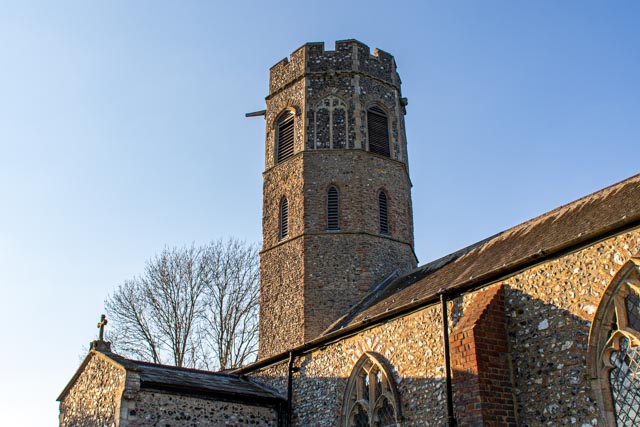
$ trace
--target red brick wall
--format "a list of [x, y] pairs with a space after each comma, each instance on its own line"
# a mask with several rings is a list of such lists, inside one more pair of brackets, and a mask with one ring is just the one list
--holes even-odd
[[460, 322], [455, 326], [451, 336], [451, 360], [453, 372], [454, 403], [458, 425], [463, 426], [481, 425], [488, 426], [516, 426], [516, 420], [512, 384], [503, 290], [501, 286], [494, 286], [475, 295], [473, 300]]

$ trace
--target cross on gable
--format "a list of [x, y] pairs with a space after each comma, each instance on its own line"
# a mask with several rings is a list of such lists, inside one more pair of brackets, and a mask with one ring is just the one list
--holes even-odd
[[104, 328], [107, 324], [108, 322], [104, 313], [103, 315], [102, 313], [100, 322], [96, 326], [100, 329], [99, 334], [99, 341], [103, 341], [104, 333]]

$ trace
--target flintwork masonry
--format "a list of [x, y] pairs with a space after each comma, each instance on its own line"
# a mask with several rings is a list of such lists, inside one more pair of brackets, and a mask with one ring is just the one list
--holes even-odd
[[[367, 46], [355, 40], [338, 41], [334, 51], [325, 50], [323, 43], [308, 43], [271, 68], [269, 94], [267, 98], [263, 220], [263, 249], [261, 255], [261, 303], [260, 358], [267, 357], [317, 337], [382, 279], [392, 273], [404, 273], [415, 267], [416, 259], [413, 250], [413, 226], [404, 119], [406, 100], [401, 96], [400, 83], [393, 57], [385, 52], [377, 50], [372, 54]], [[277, 154], [285, 133], [279, 131], [282, 118], [290, 112], [294, 114], [292, 155], [284, 160]], [[288, 237], [280, 239], [277, 204], [285, 196], [289, 202]], [[328, 229], [329, 202], [327, 193], [331, 187], [340, 193], [335, 221], [341, 226]], [[384, 213], [388, 227], [381, 233], [379, 197], [381, 191], [388, 198]], [[369, 146], [375, 135], [378, 146], [386, 143], [384, 155]], [[376, 126], [372, 127], [370, 108], [383, 113], [376, 115]]]
[[381, 427], [386, 426], [636, 426], [640, 419], [640, 174], [416, 268], [411, 197], [404, 118], [407, 101], [402, 96], [394, 57], [354, 40], [336, 41], [335, 50], [325, 50], [323, 43], [308, 43], [272, 67], [267, 98], [261, 266], [260, 345], [258, 361], [231, 372], [212, 373], [130, 360], [113, 353], [101, 335], [60, 396], [60, 425], [132, 427], [247, 426]]

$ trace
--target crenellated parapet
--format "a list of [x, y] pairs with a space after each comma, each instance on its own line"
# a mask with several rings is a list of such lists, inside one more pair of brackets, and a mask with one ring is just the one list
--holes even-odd
[[287, 85], [307, 74], [353, 72], [363, 74], [397, 87], [400, 87], [400, 80], [396, 71], [396, 65], [393, 56], [376, 48], [372, 55], [369, 47], [363, 43], [353, 39], [336, 41], [334, 51], [326, 50], [323, 42], [307, 43], [292, 53], [289, 58], [285, 58], [270, 68], [270, 95], [274, 94]]

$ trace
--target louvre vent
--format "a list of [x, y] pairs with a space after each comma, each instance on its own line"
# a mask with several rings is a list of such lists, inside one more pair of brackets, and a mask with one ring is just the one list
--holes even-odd
[[335, 186], [331, 186], [328, 191], [327, 196], [327, 230], [339, 230], [339, 196], [337, 188]]
[[280, 205], [280, 209], [279, 240], [285, 239], [288, 235], [288, 201], [286, 197], [283, 197]]
[[291, 157], [293, 153], [294, 143], [294, 116], [293, 112], [289, 111], [282, 116], [278, 122], [277, 133], [277, 164]]
[[388, 210], [387, 195], [382, 191], [380, 191], [378, 196], [379, 208], [379, 222], [380, 234], [389, 235]]
[[374, 106], [368, 109], [367, 116], [368, 127], [369, 149], [371, 152], [385, 156], [390, 157], [388, 125], [387, 115], [380, 107]]

